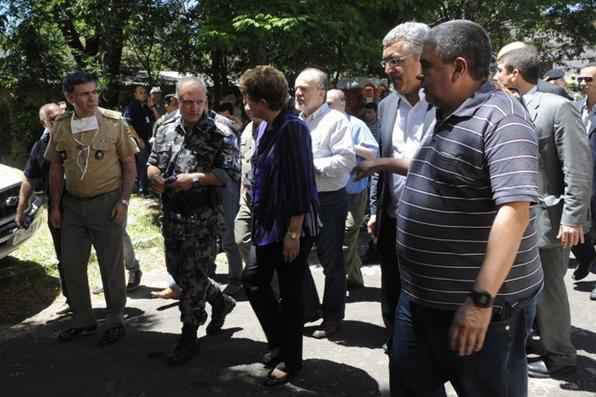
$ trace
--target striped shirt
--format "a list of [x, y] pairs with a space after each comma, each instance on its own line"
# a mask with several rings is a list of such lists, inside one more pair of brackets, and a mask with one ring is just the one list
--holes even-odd
[[[411, 163], [398, 214], [398, 243], [403, 290], [419, 303], [442, 309], [452, 310], [462, 304], [472, 289], [485, 256], [489, 234], [499, 206], [513, 202], [527, 202], [534, 203], [538, 201], [537, 179], [538, 157], [537, 137], [526, 111], [518, 100], [494, 88], [491, 83], [486, 83], [449, 116], [437, 121], [433, 131], [426, 136], [419, 151]], [[542, 286], [543, 278], [536, 242], [535, 217], [530, 215], [530, 222], [524, 234], [512, 268], [495, 299], [495, 306], [502, 306], [504, 302], [514, 303], [534, 295]]]

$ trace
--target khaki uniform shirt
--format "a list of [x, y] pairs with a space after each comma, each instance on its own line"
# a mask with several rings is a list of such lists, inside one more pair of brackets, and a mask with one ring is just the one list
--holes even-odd
[[45, 157], [50, 161], [61, 159], [64, 167], [66, 191], [76, 197], [87, 198], [120, 189], [122, 184], [122, 162], [137, 151], [135, 143], [128, 135], [128, 128], [119, 112], [98, 108], [97, 113], [98, 129], [79, 133], [73, 137], [71, 129], [72, 112], [67, 112], [57, 120]]

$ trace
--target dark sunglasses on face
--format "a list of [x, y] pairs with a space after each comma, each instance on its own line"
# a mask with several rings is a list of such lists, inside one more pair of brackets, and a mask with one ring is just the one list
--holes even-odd
[[591, 83], [593, 81], [593, 77], [587, 76], [580, 76], [576, 79], [578, 83], [584, 82], [587, 83]]

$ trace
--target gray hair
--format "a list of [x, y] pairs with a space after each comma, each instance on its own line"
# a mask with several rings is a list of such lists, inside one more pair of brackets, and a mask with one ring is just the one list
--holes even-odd
[[450, 63], [459, 57], [464, 58], [468, 64], [470, 76], [477, 81], [487, 79], [490, 73], [491, 56], [492, 52], [490, 39], [488, 33], [478, 24], [468, 20], [453, 20], [441, 24], [431, 29], [424, 43], [433, 48], [441, 60], [445, 63]]
[[184, 77], [177, 81], [176, 86], [176, 95], [177, 99], [180, 99], [180, 92], [182, 87], [186, 84], [190, 84], [199, 86], [205, 93], [207, 93], [207, 89], [203, 79], [202, 79], [198, 77]]
[[421, 55], [424, 42], [430, 30], [429, 26], [425, 24], [416, 22], [405, 22], [395, 27], [388, 33], [386, 35], [383, 40], [383, 47], [385, 48], [390, 46], [397, 42], [403, 42], [407, 50], [417, 56]]
[[536, 47], [529, 45], [528, 46], [510, 51], [504, 54], [498, 62], [502, 62], [509, 73], [518, 68], [518, 70], [524, 80], [532, 84], [537, 84], [540, 75], [541, 63], [538, 55], [538, 51]]
[[328, 77], [326, 73], [319, 69], [310, 67], [305, 69], [300, 73], [298, 77], [302, 76], [306, 80], [318, 83], [321, 89], [326, 90], [328, 83]]

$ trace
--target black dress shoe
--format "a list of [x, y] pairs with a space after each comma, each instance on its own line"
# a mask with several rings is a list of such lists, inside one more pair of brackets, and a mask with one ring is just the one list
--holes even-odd
[[545, 363], [542, 359], [537, 361], [531, 362], [528, 363], [528, 376], [532, 378], [550, 378], [550, 374], [547, 367]]
[[176, 345], [167, 358], [167, 362], [169, 366], [178, 366], [184, 364], [192, 359], [196, 353], [198, 349], [196, 338], [197, 327], [189, 325], [184, 325], [182, 334]]
[[339, 330], [341, 326], [341, 321], [324, 321], [320, 328], [313, 332], [312, 336], [317, 339], [321, 339], [328, 338], [336, 334]]
[[564, 377], [575, 372], [576, 368], [574, 365], [566, 365], [554, 368], [548, 368], [543, 360], [539, 360], [528, 363], [528, 376], [534, 378], [555, 378]]
[[583, 279], [589, 274], [592, 267], [592, 263], [578, 263], [578, 265], [573, 274], [573, 278], [575, 281], [579, 281]]
[[529, 334], [526, 344], [526, 354], [534, 354], [540, 356], [544, 356], [547, 352], [545, 348], [539, 335], [535, 333]]

